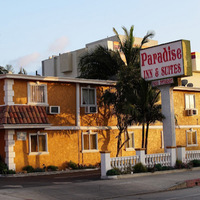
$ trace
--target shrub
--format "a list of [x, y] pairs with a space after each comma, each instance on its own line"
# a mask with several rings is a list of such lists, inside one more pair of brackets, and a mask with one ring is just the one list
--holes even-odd
[[68, 167], [72, 169], [78, 169], [78, 165], [72, 161], [70, 160], [69, 164], [68, 162]]
[[8, 170], [8, 166], [2, 161], [0, 161], [0, 174], [6, 174]]
[[182, 161], [178, 160], [176, 160], [176, 163], [175, 168], [178, 169], [191, 169], [192, 167], [191, 161], [190, 163], [183, 163]]
[[124, 174], [131, 174], [133, 171], [133, 167], [131, 166], [129, 166], [125, 168], [121, 173]]
[[34, 172], [34, 168], [32, 166], [28, 165], [24, 167], [21, 169], [28, 172], [26, 173], [29, 173]]
[[47, 165], [47, 170], [50, 171], [55, 171], [59, 168], [58, 167], [53, 165], [49, 165], [48, 167]]
[[136, 173], [147, 172], [147, 168], [141, 163], [137, 163], [133, 168], [133, 172]]
[[108, 170], [106, 173], [107, 176], [120, 175], [121, 173], [121, 172], [118, 168], [115, 168]]
[[8, 169], [7, 174], [15, 174], [17, 173], [13, 170], [9, 170]]
[[155, 171], [161, 171], [162, 169], [162, 165], [160, 164], [155, 164], [154, 167]]
[[181, 160], [176, 160], [175, 168], [180, 169], [181, 169], [183, 164]]
[[194, 167], [199, 167], [200, 165], [200, 160], [193, 160], [189, 163]]
[[169, 170], [175, 169], [173, 167], [167, 166], [162, 166], [162, 171]]

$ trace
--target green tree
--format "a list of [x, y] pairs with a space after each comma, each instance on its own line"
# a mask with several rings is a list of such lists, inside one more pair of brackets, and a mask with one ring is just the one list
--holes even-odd
[[86, 53], [80, 57], [79, 65], [79, 69], [81, 73], [79, 77], [81, 78], [94, 79], [99, 79], [103, 80], [112, 79], [116, 79], [116, 75], [122, 63], [121, 61], [120, 54], [102, 46], [97, 46], [95, 49]]
[[27, 75], [27, 72], [24, 68], [20, 67], [20, 72], [19, 70], [18, 74], [23, 74]]
[[9, 72], [2, 66], [0, 66], [0, 74], [7, 74]]
[[138, 123], [142, 125], [142, 145], [141, 143], [142, 148], [145, 148], [145, 152], [147, 153], [148, 143], [148, 138], [149, 126], [151, 123], [155, 123], [157, 121], [162, 121], [164, 117], [162, 113], [161, 112], [161, 105], [158, 103], [160, 98], [160, 91], [156, 88], [152, 88], [151, 84], [150, 82], [146, 82], [144, 79], [140, 79], [136, 85], [135, 96], [135, 103], [134, 105], [135, 115], [133, 119], [134, 120]]
[[12, 65], [7, 64], [5, 67], [5, 68], [8, 72], [9, 74], [9, 72], [14, 73], [14, 69]]
[[[115, 87], [115, 91], [107, 90], [104, 94], [102, 98], [105, 103], [109, 105], [112, 104], [114, 108], [114, 113], [117, 118], [117, 124], [119, 132], [117, 136], [117, 152], [116, 156], [118, 156], [120, 151], [124, 145], [129, 139], [128, 130], [127, 132], [128, 126], [134, 123], [138, 124], [142, 124], [142, 147], [147, 147], [149, 125], [157, 120], [162, 120], [163, 117], [160, 111], [160, 105], [156, 104], [159, 98], [159, 93], [156, 89], [152, 88], [150, 83], [143, 80], [140, 75], [140, 71], [139, 54], [140, 50], [144, 44], [148, 42], [149, 37], [153, 37], [153, 33], [147, 33], [143, 39], [140, 46], [134, 46], [134, 39], [133, 32], [134, 28], [132, 25], [129, 31], [124, 27], [122, 27], [124, 34], [124, 39], [122, 40], [119, 35], [117, 31], [113, 29], [119, 41], [120, 47], [120, 51], [113, 51], [109, 50], [111, 56], [104, 60], [109, 66], [109, 68], [113, 68], [116, 69], [116, 65], [111, 65], [116, 62], [118, 70], [114, 72], [117, 79], [117, 82]], [[100, 63], [103, 59], [103, 53], [100, 57], [98, 54], [93, 54], [94, 56], [91, 63], [89, 59], [86, 65], [91, 68], [86, 72], [92, 77], [97, 78], [90, 71], [96, 71]], [[123, 132], [126, 136], [126, 140], [122, 143], [122, 136]], [[90, 76], [86, 76], [82, 73], [82, 78], [87, 78]], [[91, 69], [92, 67], [96, 67], [95, 69]], [[112, 60], [116, 58], [115, 62]], [[146, 126], [146, 132], [144, 131]]]

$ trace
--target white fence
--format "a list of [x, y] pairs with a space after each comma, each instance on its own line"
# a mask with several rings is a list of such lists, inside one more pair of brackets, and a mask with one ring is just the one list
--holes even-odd
[[200, 160], [200, 150], [196, 151], [186, 151], [185, 156], [185, 157], [187, 163], [193, 160]]
[[167, 153], [153, 154], [149, 154], [145, 155], [145, 153], [144, 149], [140, 149], [136, 150], [136, 156], [119, 157], [111, 158], [110, 157], [110, 152], [101, 152], [101, 174], [102, 178], [106, 177], [106, 173], [109, 169], [114, 168], [118, 168], [123, 171], [127, 169], [128, 167], [132, 167], [136, 164], [140, 162], [147, 167], [154, 167], [155, 164], [160, 164], [163, 166], [175, 166], [176, 161], [177, 159], [183, 161], [181, 162], [187, 163], [191, 161], [192, 160], [200, 160], [200, 150], [192, 151], [186, 151], [185, 147], [180, 147], [180, 146], [176, 148], [172, 147], [171, 147], [167, 149]]
[[145, 155], [145, 163], [146, 167], [150, 167], [148, 168], [154, 167], [155, 164], [161, 164], [163, 166], [171, 166], [171, 157], [170, 153], [162, 153], [158, 154], [150, 154]]
[[139, 156], [135, 155], [137, 156], [120, 157], [115, 157], [110, 159], [111, 167], [114, 168], [118, 168], [123, 171], [127, 169], [128, 167], [132, 167], [136, 164], [139, 163]]

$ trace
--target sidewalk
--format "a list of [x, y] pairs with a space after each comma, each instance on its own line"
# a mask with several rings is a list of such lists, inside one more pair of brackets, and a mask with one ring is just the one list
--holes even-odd
[[131, 183], [132, 191], [133, 194], [140, 194], [158, 192], [163, 191], [180, 189], [197, 186], [200, 186], [200, 168], [198, 167], [199, 168], [194, 168], [189, 170], [185, 169], [178, 170], [162, 171], [151, 173], [142, 173], [127, 175], [121, 175], [113, 177], [107, 178], [110, 180], [121, 180], [125, 179], [126, 181]]

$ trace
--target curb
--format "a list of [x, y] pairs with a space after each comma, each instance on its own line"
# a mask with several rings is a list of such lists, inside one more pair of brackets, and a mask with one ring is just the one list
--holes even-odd
[[49, 175], [64, 174], [69, 174], [81, 172], [90, 171], [96, 171], [100, 170], [99, 168], [95, 168], [93, 169], [89, 169], [73, 170], [58, 171], [44, 172], [40, 172], [26, 173], [10, 174], [0, 174], [0, 177], [21, 177], [36, 176], [44, 176]]
[[[140, 177], [147, 176], [152, 176], [161, 174], [165, 174], [178, 173], [190, 171], [199, 171], [200, 169], [200, 167], [194, 167], [196, 168], [188, 169], [177, 169], [173, 170], [159, 171], [151, 172], [141, 173], [129, 174], [119, 175], [109, 176], [105, 176], [101, 177], [101, 179], [106, 180], [106, 179], [109, 180], [123, 179], [130, 178]], [[200, 184], [200, 178], [199, 180], [199, 186]]]

